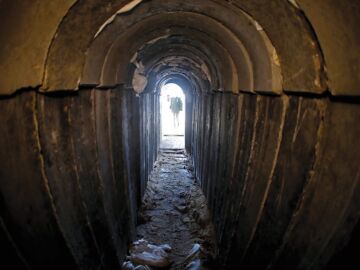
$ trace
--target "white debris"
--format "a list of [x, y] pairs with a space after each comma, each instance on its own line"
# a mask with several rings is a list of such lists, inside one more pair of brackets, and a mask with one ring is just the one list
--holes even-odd
[[295, 1], [297, 0], [288, 0], [293, 6], [299, 9], [300, 9], [299, 4]]
[[121, 269], [124, 270], [134, 270], [135, 268], [133, 264], [131, 262], [127, 261], [125, 262], [124, 262]]
[[148, 266], [144, 265], [146, 266], [141, 265], [137, 266], [134, 270], [151, 270]]
[[198, 243], [194, 244], [192, 248], [189, 253], [189, 254], [186, 258], [184, 262], [184, 265], [187, 265], [196, 258], [197, 258], [197, 257], [200, 253], [201, 252], [201, 248], [200, 244], [196, 244]]
[[140, 93], [142, 93], [145, 89], [147, 85], [148, 81], [145, 75], [144, 74], [144, 68], [140, 62], [140, 65], [135, 69], [134, 74], [132, 80], [132, 85], [135, 92], [139, 94]]
[[200, 270], [202, 269], [201, 260], [199, 259], [197, 259], [193, 261], [186, 266], [186, 270]]
[[253, 20], [256, 28], [258, 31], [263, 31], [263, 28], [257, 21]]
[[143, 1], [141, 0], [134, 0], [132, 1], [121, 8], [117, 13], [118, 14], [120, 14], [125, 13], [130, 11], [140, 4]]
[[[134, 242], [130, 249], [130, 254], [129, 258], [132, 263], [136, 265], [140, 265], [161, 268], [165, 268], [171, 265], [172, 261], [170, 259], [168, 252], [171, 252], [171, 247], [167, 244], [159, 246], [150, 244], [146, 240], [142, 239]], [[145, 268], [134, 268], [139, 270], [142, 269], [147, 269]]]
[[142, 2], [144, 0], [134, 0], [124, 6], [120, 9], [113, 15], [108, 19], [103, 24], [96, 33], [94, 37], [94, 39], [97, 38], [100, 33], [109, 25], [115, 20], [116, 16], [117, 16], [120, 14], [126, 13], [132, 10]]

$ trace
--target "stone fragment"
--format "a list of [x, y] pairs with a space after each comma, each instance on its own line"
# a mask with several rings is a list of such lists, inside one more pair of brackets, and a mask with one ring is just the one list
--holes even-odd
[[194, 244], [192, 248], [189, 253], [189, 254], [184, 261], [184, 264], [187, 265], [199, 255], [201, 251], [201, 247], [200, 244], [196, 243], [197, 244]]
[[172, 261], [170, 259], [168, 252], [171, 252], [171, 248], [168, 244], [158, 246], [156, 245], [149, 244], [147, 240], [142, 239], [134, 242], [130, 249], [130, 256], [129, 258], [132, 263], [138, 265], [142, 265], [160, 268], [165, 268], [171, 265]]
[[146, 266], [141, 265], [137, 266], [134, 270], [151, 270], [148, 266], [144, 265]]
[[181, 206], [183, 205], [179, 206], [176, 205], [173, 207], [181, 213], [186, 213], [188, 210], [187, 206]]
[[193, 261], [186, 266], [186, 270], [200, 270], [202, 269], [201, 260], [199, 259], [197, 259]]
[[127, 261], [123, 263], [122, 266], [121, 270], [134, 270], [135, 268], [133, 264], [131, 262]]

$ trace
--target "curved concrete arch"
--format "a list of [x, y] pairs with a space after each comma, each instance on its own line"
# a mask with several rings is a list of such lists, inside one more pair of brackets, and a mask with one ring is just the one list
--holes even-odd
[[[11, 94], [22, 88], [31, 87], [37, 87], [42, 84], [44, 69], [50, 44], [62, 20], [69, 10], [76, 2], [76, 0], [52, 1], [51, 2], [38, 0], [30, 1], [13, 0], [11, 1], [0, 1], [0, 41], [1, 45], [0, 54], [0, 94]], [[21, 78], [13, 74], [21, 74]]]
[[[200, 81], [206, 82], [209, 86], [209, 89], [202, 88], [203, 91], [209, 91], [213, 89], [214, 84], [209, 80], [208, 75], [204, 71], [201, 65], [200, 65], [187, 55], [183, 56], [176, 56], [175, 58], [171, 55], [165, 55], [159, 59], [161, 61], [154, 62], [149, 68], [148, 75], [157, 74], [165, 69], [168, 70], [183, 70], [183, 73], [191, 74], [192, 76], [197, 78]], [[161, 72], [157, 77], [162, 78]]]
[[323, 93], [327, 87], [325, 79], [326, 74], [324, 72], [323, 59], [321, 50], [308, 22], [299, 10], [287, 1], [269, 1], [265, 3], [261, 0], [250, 1], [234, 0], [231, 5], [244, 11], [261, 24], [275, 48], [279, 56], [279, 59], [282, 65], [283, 74], [284, 90], [292, 92], [300, 92]]
[[189, 94], [193, 95], [195, 90], [194, 86], [189, 80], [189, 79], [182, 75], [178, 74], [171, 74], [173, 75], [168, 75], [162, 78], [160, 82], [159, 80], [158, 86], [155, 88], [159, 91], [160, 91], [162, 86], [167, 84], [174, 83], [180, 86], [183, 90]]
[[[328, 62], [327, 70], [330, 74], [330, 90], [339, 95], [352, 95], [344, 89], [357, 89], [357, 83], [337, 84], [353, 71], [358, 69], [359, 65], [356, 59], [357, 51], [354, 47], [358, 37], [356, 32], [347, 31], [347, 24], [356, 25], [357, 20], [352, 11], [360, 7], [357, 3], [341, 3], [340, 7], [332, 3], [315, 4], [310, 1], [300, 1], [297, 7], [292, 5], [285, 1], [274, 3], [257, 0], [252, 2], [239, 0], [226, 2], [213, 0], [219, 5], [225, 6], [228, 10], [237, 8], [245, 12], [261, 24], [278, 53], [280, 62], [284, 65], [283, 69], [284, 87], [286, 91], [321, 93], [326, 89], [324, 63]], [[76, 89], [80, 75], [78, 73], [83, 65], [83, 56], [98, 29], [105, 20], [130, 1], [102, 1], [94, 0], [82, 2], [73, 0], [63, 9], [59, 8], [50, 12], [57, 18], [56, 25], [52, 30], [41, 30], [48, 37], [44, 45], [38, 48], [39, 53], [48, 57], [46, 71], [47, 76], [44, 82], [40, 79], [44, 69], [45, 60], [37, 63], [38, 71], [33, 71], [31, 61], [22, 62], [18, 59], [26, 59], [19, 56], [16, 61], [14, 54], [5, 54], [3, 64], [8, 63], [2, 73], [20, 70], [21, 66], [30, 71], [28, 78], [32, 83], [18, 82], [19, 87], [6, 87], [18, 78], [11, 76], [0, 76], [8, 83], [3, 82], [1, 92], [9, 94], [19, 89], [43, 84], [44, 91], [70, 89]], [[340, 58], [333, 57], [336, 46], [329, 47], [335, 42], [328, 42], [335, 31], [337, 39], [342, 41], [338, 44], [347, 48], [351, 48], [351, 54], [344, 53]], [[26, 14], [32, 7], [41, 8], [32, 2], [30, 8], [26, 8], [11, 1], [16, 7], [18, 14]], [[326, 24], [331, 13], [336, 17], [339, 23], [332, 25], [334, 31], [330, 31]], [[341, 60], [342, 66], [352, 68], [340, 77], [336, 71], [337, 65]], [[36, 42], [35, 34], [25, 31], [27, 39]], [[14, 39], [13, 43], [15, 47], [20, 48], [20, 39]], [[16, 22], [19, 29], [27, 23], [23, 20]], [[73, 68], [66, 70], [66, 65], [69, 61], [73, 62]], [[329, 17], [319, 16], [325, 8]], [[5, 10], [8, 0], [3, 0], [1, 5]], [[6, 34], [5, 43], [10, 40], [14, 37]], [[208, 3], [203, 1], [205, 10]], [[8, 26], [8, 31], [16, 28]], [[40, 20], [47, 20], [42, 15]], [[28, 48], [28, 56], [32, 49]], [[65, 46], [71, 43], [75, 46]], [[342, 49], [341, 51], [345, 52], [350, 50]], [[2, 21], [7, 17], [5, 13]], [[196, 8], [201, 11], [201, 6]], [[61, 74], [62, 78], [56, 79]], [[44, 10], [50, 10], [43, 6]], [[347, 36], [343, 40], [341, 36]], [[34, 52], [33, 56], [39, 55]], [[323, 58], [322, 52], [327, 60]], [[348, 78], [348, 82], [353, 80]], [[352, 91], [356, 96], [356, 91]]]
[[[234, 31], [239, 35], [243, 35], [244, 42], [247, 42], [246, 50], [250, 51], [255, 50], [251, 55], [252, 59], [252, 63], [255, 68], [256, 72], [254, 73], [254, 77], [271, 76], [271, 72], [265, 72], [265, 70], [270, 70], [269, 67], [270, 59], [265, 45], [260, 45], [264, 43], [264, 42], [254, 26], [245, 16], [239, 16], [239, 14], [234, 14], [231, 18], [230, 22], [237, 22], [234, 16], [239, 19], [239, 18], [243, 17], [244, 22], [248, 22], [251, 26], [251, 27], [242, 28], [244, 24], [237, 24], [238, 28], [234, 29], [229, 28]], [[161, 12], [165, 8], [173, 5], [177, 15], [181, 10], [185, 10], [184, 11], [197, 9], [198, 14], [200, 15], [199, 8], [203, 2], [199, 2], [183, 5], [182, 4], [181, 8], [175, 3], [169, 2], [164, 2], [150, 1], [143, 4], [137, 9], [136, 9], [134, 13], [142, 8], [146, 8], [146, 4], [151, 5], [151, 13], [146, 15], [147, 16]], [[268, 89], [272, 86], [268, 86], [260, 85], [267, 81], [269, 80], [257, 80], [258, 86], [254, 86], [255, 90]], [[205, 17], [211, 18], [216, 21], [217, 13], [212, 12], [210, 8]], [[220, 18], [221, 23], [218, 23], [218, 26], [227, 24], [223, 20], [229, 20], [227, 16], [226, 17], [218, 18], [218, 21]], [[112, 24], [116, 23], [117, 18], [122, 16], [117, 16], [115, 20], [104, 29], [105, 32]], [[208, 5], [217, 7], [216, 3], [210, 2], [209, 1]], [[228, 30], [229, 23], [223, 30], [224, 33], [231, 30]], [[189, 23], [193, 23], [192, 19], [187, 17], [186, 20]], [[234, 40], [233, 44], [239, 43], [239, 41]], [[206, 20], [204, 20], [204, 24], [207, 24]], [[263, 57], [259, 57], [263, 52]], [[243, 31], [249, 31], [246, 33]], [[258, 75], [255, 74], [257, 71]], [[176, 21], [173, 17], [172, 19]], [[212, 30], [208, 28], [207, 30]]]
[[181, 68], [166, 68], [166, 67], [158, 73], [158, 78], [153, 81], [154, 82], [153, 87], [149, 87], [149, 89], [158, 90], [159, 88], [158, 86], [160, 82], [167, 78], [177, 77], [180, 76], [184, 78], [189, 82], [191, 83], [193, 91], [192, 94], [195, 95], [199, 95], [199, 94], [208, 92], [206, 86], [203, 81], [192, 73], [188, 72], [185, 70]]
[[[102, 71], [110, 78], [113, 78], [117, 83], [121, 83], [129, 80], [127, 77], [128, 73], [127, 71], [127, 67], [130, 63], [130, 58], [134, 58], [133, 57], [130, 52], [135, 52], [138, 59], [137, 60], [133, 59], [132, 61], [142, 62], [144, 64], [142, 60], [139, 55], [143, 50], [146, 54], [146, 49], [138, 48], [132, 50], [128, 50], [125, 48], [126, 57], [122, 59], [119, 57], [121, 54], [117, 55], [117, 57], [109, 57], [114, 63], [114, 67], [111, 72], [107, 71], [107, 72]], [[209, 51], [206, 55], [201, 52], [201, 44], [199, 44], [195, 41], [191, 42], [186, 41], [182, 36], [181, 39], [183, 44], [168, 44], [174, 38], [170, 36], [165, 40], [164, 38], [163, 42], [161, 40], [157, 40], [154, 44], [154, 47], [158, 46], [159, 42], [165, 43], [166, 41], [167, 45], [166, 46], [163, 44], [164, 48], [171, 50], [171, 46], [172, 47], [176, 46], [180, 48], [182, 47], [185, 48], [189, 51], [193, 50], [194, 55], [197, 54], [200, 58], [204, 59], [203, 62], [207, 64], [209, 69], [213, 71], [213, 75], [216, 69], [214, 63], [210, 63], [213, 61], [209, 61]], [[216, 50], [213, 54], [215, 59], [221, 59], [217, 55]], [[152, 40], [148, 43], [152, 44]], [[217, 74], [220, 75], [218, 69]], [[117, 61], [114, 60], [117, 59]]]
[[[181, 35], [185, 38], [194, 40], [194, 44], [196, 44], [200, 41], [198, 48], [202, 44], [206, 43], [206, 46], [202, 46], [202, 50], [208, 51], [205, 53], [213, 55], [212, 59], [217, 60], [216, 64], [221, 70], [221, 66], [224, 66], [224, 71], [228, 68], [232, 67], [233, 71], [231, 72], [232, 76], [236, 76], [239, 74], [241, 74], [239, 85], [241, 85], [241, 89], [251, 89], [251, 82], [252, 78], [249, 74], [249, 71], [246, 64], [244, 62], [238, 55], [234, 56], [236, 62], [232, 63], [234, 60], [229, 55], [227, 50], [221, 46], [218, 42], [211, 39], [206, 34], [190, 28], [183, 29], [181, 28], [177, 28], [175, 29], [171, 27], [171, 35]], [[138, 49], [136, 43], [139, 46], [148, 43], [152, 43], [155, 41], [149, 40], [150, 37], [152, 38], [156, 36], [151, 35], [154, 32], [150, 32], [148, 38], [146, 35], [138, 40], [137, 39], [133, 49], [127, 49], [126, 45], [122, 43], [120, 37], [118, 45], [119, 50], [123, 50], [127, 55], [130, 52], [134, 52]], [[166, 27], [162, 29], [158, 29], [157, 34], [164, 38], [164, 39], [170, 37], [170, 33], [168, 31]], [[124, 63], [117, 63], [120, 70], [124, 69], [124, 65], [130, 60], [125, 60]], [[91, 65], [97, 70], [100, 64], [95, 65]], [[110, 59], [120, 59], [120, 56], [115, 57], [111, 57]], [[118, 71], [117, 79], [121, 78], [121, 77]], [[90, 53], [87, 57], [91, 58]], [[236, 65], [237, 71], [234, 70]], [[96, 51], [95, 47], [93, 51]], [[127, 57], [129, 58], [129, 54]]]
[[[249, 84], [249, 80], [248, 76], [254, 72], [249, 71], [253, 66], [253, 62], [249, 59], [247, 60], [248, 56], [246, 51], [243, 47], [241, 43], [235, 39], [231, 38], [234, 42], [227, 43], [227, 50], [233, 58], [235, 57], [241, 63], [236, 63], [236, 65], [240, 70], [241, 74], [243, 77], [240, 90], [247, 91], [252, 91], [252, 88], [248, 89], [252, 83]], [[174, 15], [169, 18], [169, 15], [159, 19], [161, 20], [156, 22], [158, 23], [148, 21], [148, 24], [155, 28], [156, 28], [158, 24], [163, 25], [177, 25], [175, 26], [183, 25], [184, 28], [187, 24], [182, 21], [181, 15], [177, 17]], [[119, 59], [119, 57], [111, 54], [111, 51], [118, 52], [124, 47], [121, 41], [121, 37], [118, 37], [118, 40], [116, 42], [116, 48], [114, 44], [108, 54], [107, 58], [114, 63], [113, 65], [117, 64], [116, 63], [115, 59]], [[211, 26], [211, 31], [204, 27], [204, 24], [200, 24], [198, 27], [200, 31], [207, 32], [213, 32], [210, 36], [215, 34], [216, 27]], [[219, 33], [214, 37], [219, 43], [223, 38], [223, 34], [218, 35], [221, 32], [216, 32]], [[239, 89], [234, 89], [234, 92], [238, 92]], [[195, 27], [194, 22], [191, 27]], [[222, 33], [224, 33], [225, 29], [223, 29]], [[225, 44], [221, 44], [222, 46], [226, 46]], [[187, 13], [188, 17], [191, 15]], [[194, 15], [197, 16], [202, 16], [200, 15]], [[227, 40], [229, 41], [229, 37]], [[203, 19], [206, 20], [206, 18]], [[106, 64], [103, 65], [106, 66]], [[247, 69], [247, 71], [244, 70]]]
[[[157, 54], [149, 56], [153, 58], [142, 61], [144, 65], [145, 69], [145, 74], [148, 74], [152, 72], [155, 72], [159, 65], [177, 66], [178, 65], [189, 65], [189, 70], [196, 69], [202, 71], [202, 78], [207, 80], [213, 85], [213, 89], [218, 89], [221, 79], [221, 75], [204, 61], [203, 59], [198, 56], [197, 52], [193, 52], [189, 50], [190, 48], [183, 47], [175, 53], [172, 50], [168, 51], [160, 52]], [[184, 60], [184, 63], [181, 61]]]
[[[159, 150], [159, 86], [167, 82], [180, 82], [188, 88], [191, 101], [190, 135], [186, 141], [186, 150], [190, 152], [195, 180], [199, 182], [206, 197], [214, 226], [219, 261], [215, 269], [268, 269], [337, 270], [359, 268], [360, 230], [360, 150], [357, 142], [360, 135], [360, 103], [358, 90], [360, 54], [357, 47], [360, 35], [358, 28], [360, 2], [355, 0], [339, 1], [281, 0], [200, 0], [188, 1], [94, 0], [78, 1], [67, 11], [69, 2], [0, 0], [0, 37], [4, 44], [0, 48], [0, 94], [17, 92], [10, 96], [0, 96], [0, 210], [0, 245], [3, 265], [18, 269], [91, 270], [120, 269], [131, 242], [135, 240], [138, 209]], [[254, 30], [261, 44], [248, 49], [255, 53], [260, 47], [265, 58], [259, 61], [271, 79], [282, 73], [284, 91], [280, 96], [266, 90], [277, 88], [281, 81], [261, 82], [252, 72], [252, 59], [246, 48], [255, 41], [243, 38]], [[134, 64], [126, 71], [122, 68], [133, 59], [144, 62], [148, 83], [146, 90], [137, 94], [129, 85], [117, 85], [121, 76], [131, 79]], [[249, 70], [243, 85], [250, 84], [254, 77], [257, 85], [246, 92], [239, 86], [237, 91], [217, 91], [207, 78], [217, 81], [242, 81], [240, 69]], [[115, 76], [113, 88], [92, 88], [100, 78], [105, 58], [115, 56], [106, 74]], [[174, 23], [168, 33], [163, 18], [151, 33], [146, 33], [145, 17], [174, 14]], [[131, 17], [144, 29], [130, 35], [131, 27], [113, 28], [120, 17], [124, 20]], [[80, 85], [80, 91], [72, 92], [60, 90], [74, 90], [88, 60], [90, 84]], [[211, 20], [216, 20], [217, 30], [210, 30]], [[123, 53], [119, 54], [120, 44], [116, 37], [122, 37]], [[201, 63], [208, 63], [209, 72], [201, 69]], [[45, 84], [41, 86], [45, 65], [46, 60]], [[270, 86], [260, 90], [260, 83]], [[161, 45], [169, 50], [161, 53]], [[248, 55], [239, 57], [242, 50]], [[113, 21], [105, 21], [114, 14]], [[174, 236], [170, 230], [169, 241]]]
[[359, 27], [360, 1], [341, 1], [337, 2], [329, 1], [320, 1], [298, 0], [299, 7], [301, 8], [309, 21], [315, 34], [324, 57], [325, 61], [328, 84], [329, 89], [332, 94], [342, 96], [360, 95], [359, 84], [360, 86], [360, 60], [359, 55], [360, 33]]

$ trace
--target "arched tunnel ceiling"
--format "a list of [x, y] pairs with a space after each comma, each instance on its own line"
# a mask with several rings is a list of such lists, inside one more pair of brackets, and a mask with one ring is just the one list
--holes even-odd
[[[360, 59], [358, 49], [360, 34], [358, 29], [360, 1], [343, 1], [339, 3], [328, 0], [320, 1], [297, 0], [297, 7], [289, 1], [266, 1], [262, 0], [248, 1], [239, 0], [227, 1], [214, 0], [200, 1], [160, 1], [156, 0], [148, 1], [102, 1], [98, 0], [78, 1], [72, 0], [47, 2], [38, 0], [27, 2], [16, 0], [2, 0], [0, 4], [1, 23], [0, 40], [3, 45], [0, 50], [0, 94], [11, 94], [22, 88], [41, 86], [41, 91], [74, 90], [78, 89], [88, 50], [94, 40], [94, 36], [105, 22], [125, 6], [131, 8], [133, 3], [134, 9], [118, 16], [130, 16], [134, 13], [143, 10], [149, 13], [163, 5], [170, 11], [178, 12], [191, 8], [200, 14], [216, 16], [228, 28], [233, 27], [232, 31], [238, 30], [237, 23], [245, 18], [240, 13], [247, 14], [261, 25], [257, 29], [266, 33], [278, 56], [281, 67], [283, 89], [288, 92], [322, 93], [328, 88], [333, 95], [360, 95], [359, 85], [360, 81]], [[254, 89], [267, 92], [275, 89]], [[238, 18], [228, 14], [239, 14]], [[250, 40], [241, 40], [244, 44]], [[221, 10], [213, 8], [221, 6]]]
[[[116, 73], [116, 66], [126, 67], [131, 56], [126, 47], [131, 45], [136, 49], [143, 41], [137, 46], [133, 46], [145, 37], [148, 33], [155, 34], [154, 38], [162, 37], [166, 33], [158, 35], [160, 30], [167, 26], [168, 35], [172, 35], [173, 26], [185, 28], [190, 27], [206, 36], [202, 46], [205, 50], [208, 43], [214, 40], [229, 51], [231, 58], [242, 58], [242, 62], [236, 61], [238, 69], [231, 72], [235, 77], [241, 72], [241, 78], [246, 78], [244, 70], [239, 69], [244, 67], [253, 71], [254, 86], [250, 83], [227, 85], [231, 82], [222, 85], [225, 89], [233, 92], [244, 91], [260, 91], [280, 93], [282, 89], [280, 79], [277, 84], [273, 84], [272, 75], [274, 69], [272, 63], [274, 59], [270, 55], [276, 50], [269, 46], [270, 42], [265, 43], [266, 36], [260, 33], [253, 22], [241, 12], [234, 12], [228, 9], [221, 9], [220, 5], [213, 3], [208, 5], [211, 9], [202, 15], [203, 1], [194, 1], [181, 5], [169, 2], [150, 1], [141, 5], [130, 14], [122, 14], [111, 20], [107, 20], [106, 25], [100, 27], [101, 31], [96, 33], [96, 38], [101, 39], [91, 51], [94, 55], [88, 53], [86, 59], [96, 58], [105, 63], [96, 63], [97, 68], [102, 68], [101, 85], [109, 86], [123, 83], [116, 80], [115, 75], [110, 75]], [[100, 60], [96, 55], [103, 51], [107, 55]], [[195, 43], [198, 39], [197, 34], [190, 36]], [[280, 70], [278, 70], [275, 77], [281, 78]], [[123, 54], [128, 54], [124, 61], [122, 58]], [[87, 82], [83, 84], [92, 84]]]
[[[247, 63], [243, 60], [245, 56], [235, 54], [238, 50], [236, 40], [230, 36], [228, 39], [232, 40], [231, 45], [226, 48], [220, 43], [220, 39], [225, 35], [217, 35], [217, 40], [214, 40], [217, 31], [212, 31], [214, 35], [206, 34], [201, 31], [186, 26], [186, 24], [181, 27], [181, 18], [177, 20], [173, 14], [169, 20], [167, 16], [160, 18], [160, 25], [163, 24], [168, 27], [161, 28], [157, 28], [157, 24], [154, 24], [154, 20], [146, 21], [154, 30], [139, 36], [139, 31], [143, 31], [141, 27], [137, 27], [136, 31], [128, 30], [124, 36], [120, 35], [108, 51], [106, 58], [104, 65], [100, 62], [105, 60], [96, 56], [107, 51], [103, 49], [110, 46], [105, 44], [112, 40], [106, 33], [97, 43], [92, 46], [88, 52], [82, 84], [91, 84], [91, 82], [99, 83], [99, 73], [102, 68], [102, 73], [108, 77], [113, 72], [110, 84], [120, 84], [125, 80], [124, 74], [130, 58], [141, 48], [148, 47], [148, 50], [156, 50], [163, 53], [181, 54], [182, 49], [187, 49], [194, 52], [200, 53], [205, 62], [213, 62], [213, 66], [225, 74], [224, 84], [231, 85], [232, 80], [230, 76], [237, 77], [238, 72], [242, 73], [241, 81], [242, 87], [240, 88], [251, 90], [251, 83], [247, 81]], [[123, 75], [115, 77], [116, 68], [123, 69]], [[176, 29], [169, 25], [172, 21], [178, 21]], [[232, 63], [235, 59], [238, 71], [231, 69], [236, 64]], [[231, 89], [230, 86], [222, 86], [225, 88]], [[178, 45], [178, 50], [173, 46]], [[234, 54], [232, 59], [229, 54]], [[104, 84], [104, 80], [101, 80], [101, 84]], [[154, 55], [155, 58], [161, 55]], [[115, 32], [113, 35], [117, 36]]]

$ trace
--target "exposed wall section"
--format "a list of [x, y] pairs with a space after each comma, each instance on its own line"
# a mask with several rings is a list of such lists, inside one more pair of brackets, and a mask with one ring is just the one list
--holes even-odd
[[[39, 141], [36, 108], [36, 101], [37, 95], [33, 92], [19, 94], [14, 98], [0, 100], [1, 115], [0, 120], [1, 126], [5, 127], [0, 138], [2, 153], [0, 157], [1, 164], [0, 171], [0, 205], [3, 222], [14, 245], [28, 264], [35, 268], [53, 267], [55, 269], [62, 269], [67, 266], [71, 269], [76, 269], [74, 258], [68, 249], [61, 230], [58, 225], [56, 212], [53, 205], [53, 201], [47, 185], [48, 180], [45, 174], [42, 153], [42, 148]], [[36, 242], [36, 249], [33, 247]]]
[[360, 83], [360, 59], [359, 54], [360, 34], [360, 30], [359, 26], [360, 22], [359, 14], [360, 14], [360, 1], [336, 1], [326, 0], [320, 1], [302, 0], [298, 0], [299, 5], [311, 23], [317, 37], [325, 58], [329, 89], [333, 95], [352, 96], [360, 96], [360, 91], [359, 87]]
[[140, 171], [141, 177], [141, 197], [144, 195], [148, 178], [152, 170], [154, 162], [156, 161], [160, 143], [160, 104], [159, 93], [143, 93], [140, 97], [140, 133], [141, 153], [140, 157], [141, 163]]
[[[105, 269], [118, 268], [127, 251], [128, 243], [133, 239], [137, 207], [140, 200], [140, 172], [139, 99], [134, 92], [120, 88], [112, 90], [85, 90], [72, 95], [60, 93], [56, 95], [45, 95], [37, 94], [33, 91], [20, 93], [14, 97], [1, 99], [1, 125], [6, 127], [0, 140], [4, 151], [11, 154], [10, 156], [0, 155], [1, 166], [0, 171], [0, 204], [3, 223], [2, 232], [6, 229], [14, 249], [22, 256], [27, 264], [38, 269], [48, 268], [59, 269]], [[145, 158], [143, 161], [149, 169], [153, 166]], [[152, 163], [156, 156], [149, 154], [148, 158]]]
[[[289, 227], [277, 262], [275, 268], [289, 262], [298, 264], [301, 269], [307, 268], [320, 269], [324, 267], [336, 249], [343, 246], [348, 230], [352, 231], [360, 216], [359, 210], [360, 202], [358, 194], [360, 187], [360, 170], [358, 165], [360, 156], [359, 149], [354, 144], [360, 133], [360, 129], [357, 123], [360, 116], [359, 104], [352, 104], [340, 102], [327, 102], [327, 108], [322, 120], [322, 127], [316, 153], [314, 166], [309, 176], [309, 182], [304, 191], [301, 204]], [[311, 230], [305, 234], [304, 228], [320, 228], [317, 230]], [[304, 242], [305, 237], [312, 241]]]
[[324, 71], [322, 55], [316, 38], [311, 31], [310, 26], [299, 10], [287, 1], [267, 1], [259, 0], [251, 1], [233, 0], [232, 4], [239, 7], [252, 16], [255, 20], [259, 22], [269, 37], [277, 51], [282, 68], [283, 78], [283, 86], [284, 90], [292, 92], [323, 93], [327, 88], [324, 76]]
[[86, 1], [78, 1], [76, 5], [69, 11], [63, 20], [51, 45], [46, 64], [45, 75], [42, 89], [44, 92], [58, 90], [72, 90], [77, 89], [84, 60], [85, 53], [98, 28], [109, 16], [109, 14], [113, 14], [129, 1], [123, 0], [119, 0], [115, 1], [111, 0], [90, 0]]
[[22, 88], [33, 87], [41, 85], [43, 78], [45, 61], [46, 61], [49, 47], [51, 42], [62, 19], [76, 0], [60, 0], [48, 1], [36, 0], [32, 1], [12, 0], [4, 0], [0, 2], [0, 42], [1, 46], [0, 53], [0, 94], [11, 94]]
[[209, 95], [196, 95], [195, 100], [193, 130], [193, 160], [197, 178], [200, 182], [207, 197], [209, 206], [212, 212], [219, 245], [219, 255], [225, 269], [286, 269], [323, 269], [331, 257], [347, 243], [347, 237], [357, 224], [360, 216], [358, 210], [360, 201], [355, 195], [359, 188], [359, 173], [358, 162], [360, 158], [359, 149], [354, 144], [360, 132], [356, 124], [360, 116], [359, 105], [340, 101], [331, 101], [327, 98], [317, 99], [294, 96], [290, 97], [269, 97], [244, 94], [238, 95], [217, 93]]

